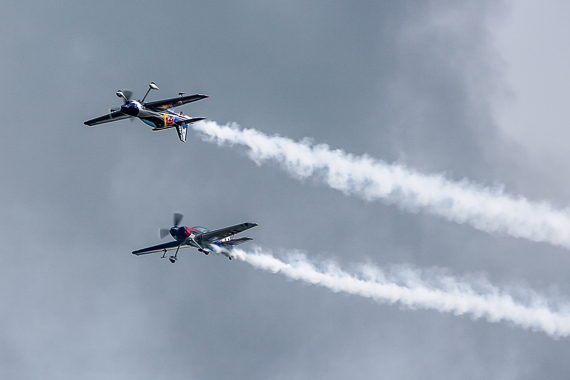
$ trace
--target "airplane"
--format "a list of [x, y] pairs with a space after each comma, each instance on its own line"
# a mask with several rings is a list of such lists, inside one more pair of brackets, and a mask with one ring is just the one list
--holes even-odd
[[203, 99], [208, 98], [208, 96], [203, 94], [199, 94], [184, 96], [184, 93], [179, 93], [179, 97], [160, 100], [159, 101], [145, 102], [147, 96], [151, 90], [159, 90], [158, 86], [153, 82], [151, 82], [147, 91], [142, 100], [131, 100], [132, 92], [128, 90], [119, 90], [115, 93], [118, 97], [123, 99], [124, 104], [118, 109], [110, 109], [109, 114], [98, 117], [84, 122], [85, 125], [92, 126], [124, 119], [136, 117], [146, 124], [152, 127], [152, 131], [158, 131], [175, 128], [182, 143], [186, 141], [187, 128], [190, 124], [206, 119], [201, 117], [191, 117], [171, 111], [172, 108]]
[[175, 255], [169, 257], [170, 263], [176, 263], [178, 251], [182, 248], [198, 248], [198, 250], [206, 255], [213, 251], [222, 254], [231, 259], [229, 252], [233, 246], [244, 243], [253, 239], [246, 237], [234, 239], [233, 235], [257, 226], [257, 224], [248, 222], [227, 227], [212, 231], [202, 227], [191, 227], [179, 226], [184, 215], [178, 213], [174, 213], [173, 220], [173, 226], [169, 229], [159, 229], [159, 235], [161, 239], [169, 234], [176, 240], [133, 251], [132, 254], [139, 255], [143, 255], [152, 253], [163, 252], [161, 259], [165, 257], [167, 251], [176, 249]]

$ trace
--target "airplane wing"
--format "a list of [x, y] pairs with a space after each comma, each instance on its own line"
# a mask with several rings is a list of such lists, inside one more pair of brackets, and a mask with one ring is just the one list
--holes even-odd
[[[138, 250], [132, 252], [132, 254], [139, 255], [149, 254], [152, 253], [161, 252], [165, 250], [172, 250], [177, 248], [180, 244], [178, 241], [172, 241], [170, 242], [164, 243], [149, 247]], [[182, 246], [179, 248], [184, 248], [189, 246]]]
[[90, 126], [94, 126], [100, 124], [111, 122], [113, 121], [122, 120], [130, 117], [131, 116], [127, 115], [120, 111], [115, 111], [106, 115], [95, 118], [84, 122], [84, 124]]
[[194, 95], [184, 96], [180, 97], [165, 99], [157, 101], [151, 102], [146, 102], [145, 107], [152, 109], [166, 109], [176, 107], [185, 104], [197, 101], [203, 99], [208, 98], [208, 96], [203, 94], [196, 94]]
[[228, 227], [212, 231], [199, 235], [203, 243], [211, 243], [247, 230], [256, 226], [256, 223], [251, 223], [247, 222], [244, 223]]

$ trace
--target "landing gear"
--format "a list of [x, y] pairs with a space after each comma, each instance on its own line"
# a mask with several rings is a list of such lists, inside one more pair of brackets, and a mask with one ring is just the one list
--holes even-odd
[[203, 249], [199, 248], [201, 249], [198, 249], [198, 251], [204, 253], [206, 255], [210, 254], [208, 253], [210, 252]]
[[[175, 263], [177, 259], [177, 255], [180, 248], [180, 245], [179, 245], [174, 256], [170, 256], [169, 258], [170, 262], [174, 264]], [[166, 250], [165, 251], [166, 253]]]

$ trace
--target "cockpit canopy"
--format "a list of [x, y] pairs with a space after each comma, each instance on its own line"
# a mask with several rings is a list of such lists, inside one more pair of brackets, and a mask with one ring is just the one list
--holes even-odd
[[196, 227], [192, 227], [192, 229], [200, 231], [203, 233], [209, 232], [210, 230], [206, 228], [198, 226], [194, 226]]

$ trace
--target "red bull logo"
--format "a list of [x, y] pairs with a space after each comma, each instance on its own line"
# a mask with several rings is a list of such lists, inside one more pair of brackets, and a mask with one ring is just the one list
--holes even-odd
[[164, 123], [165, 127], [171, 126], [176, 123], [177, 120], [175, 116], [166, 114], [163, 115]]

